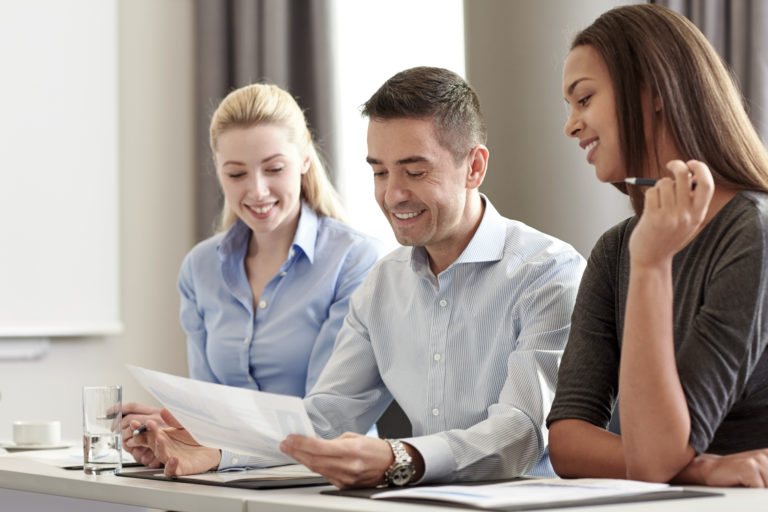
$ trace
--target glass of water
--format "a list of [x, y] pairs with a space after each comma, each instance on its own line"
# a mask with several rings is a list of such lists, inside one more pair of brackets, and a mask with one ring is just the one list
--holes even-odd
[[115, 472], [120, 470], [122, 466], [121, 426], [122, 412], [122, 388], [118, 385], [113, 386], [83, 386], [83, 427], [84, 473], [89, 474], [96, 474], [104, 472]]

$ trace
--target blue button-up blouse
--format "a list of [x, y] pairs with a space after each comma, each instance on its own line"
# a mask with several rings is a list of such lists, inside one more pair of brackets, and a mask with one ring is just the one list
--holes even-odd
[[190, 377], [216, 383], [302, 397], [312, 388], [331, 353], [337, 333], [348, 310], [350, 293], [356, 289], [381, 254], [382, 246], [378, 241], [333, 219], [317, 215], [310, 207], [303, 205], [290, 254], [275, 276], [266, 285], [254, 312], [254, 302], [244, 263], [252, 230], [238, 219], [229, 230], [202, 241], [187, 254], [181, 268], [178, 283], [181, 296], [180, 321], [187, 335], [188, 362]]

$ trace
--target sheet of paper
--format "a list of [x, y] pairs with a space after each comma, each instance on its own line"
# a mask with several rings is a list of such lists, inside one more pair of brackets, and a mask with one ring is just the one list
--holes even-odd
[[682, 490], [682, 487], [671, 487], [667, 484], [663, 484], [611, 479], [566, 479], [553, 478], [523, 480], [498, 484], [471, 486], [452, 485], [448, 486], [416, 487], [379, 493], [371, 497], [376, 499], [399, 498], [413, 498], [461, 503], [486, 508], [505, 506], [543, 504], [556, 504], [560, 502], [582, 500], [674, 490]]
[[274, 461], [293, 461], [279, 450], [278, 445], [289, 434], [294, 433], [315, 438], [315, 433], [302, 402], [299, 398], [204, 382], [128, 365], [128, 367], [139, 383], [170, 411], [198, 442], [206, 446], [233, 451], [237, 453], [259, 456]]
[[[33, 459], [46, 464], [64, 468], [75, 466], [83, 466], [83, 453], [82, 442], [76, 442], [63, 443], [70, 446], [64, 449], [46, 450], [12, 451], [0, 450], [0, 456], [8, 456], [28, 458]], [[131, 454], [123, 450], [122, 457], [123, 464], [131, 464], [135, 462]]]

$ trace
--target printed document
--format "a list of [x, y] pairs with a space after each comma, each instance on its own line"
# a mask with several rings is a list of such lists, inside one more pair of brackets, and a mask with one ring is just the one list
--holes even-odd
[[288, 435], [293, 433], [315, 438], [314, 431], [301, 399], [297, 397], [257, 391], [189, 379], [134, 366], [127, 365], [140, 384], [168, 409], [199, 443], [206, 446], [264, 458], [276, 463], [296, 462], [278, 450], [279, 443]]
[[554, 507], [558, 503], [651, 493], [665, 491], [680, 491], [682, 487], [671, 487], [667, 484], [652, 483], [613, 479], [570, 479], [549, 478], [520, 480], [498, 484], [480, 485], [454, 485], [423, 487], [416, 487], [378, 493], [371, 497], [375, 499], [400, 498], [435, 500], [460, 503], [485, 508], [503, 507], [517, 505], [523, 506], [547, 504]]

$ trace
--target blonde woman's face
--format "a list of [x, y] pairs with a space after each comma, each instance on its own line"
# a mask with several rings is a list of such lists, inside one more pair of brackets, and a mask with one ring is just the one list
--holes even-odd
[[227, 202], [239, 218], [243, 220], [255, 234], [276, 233], [280, 231], [295, 231], [296, 223], [300, 211], [301, 175], [309, 170], [309, 157], [301, 154], [297, 145], [289, 140], [288, 132], [281, 126], [266, 124], [228, 130], [219, 135], [215, 157], [217, 172]]

